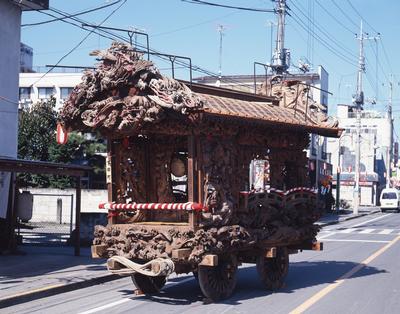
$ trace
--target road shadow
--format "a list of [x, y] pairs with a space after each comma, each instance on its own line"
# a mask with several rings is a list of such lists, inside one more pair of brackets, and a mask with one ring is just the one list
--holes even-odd
[[14, 280], [44, 275], [51, 273], [52, 275], [71, 272], [76, 272], [77, 268], [90, 271], [99, 272], [104, 272], [106, 275], [105, 259], [92, 259], [90, 255], [90, 250], [85, 248], [81, 248], [81, 256], [74, 256], [74, 247], [51, 247], [19, 246], [19, 254], [13, 255], [0, 255], [0, 290], [2, 285]]
[[[255, 266], [242, 267], [237, 274], [237, 285], [234, 294], [229, 298], [218, 303], [233, 305], [240, 304], [245, 300], [265, 296], [274, 293], [278, 293], [289, 294], [301, 289], [314, 286], [330, 284], [360, 264], [347, 261], [314, 261], [312, 262], [296, 262], [290, 263], [289, 273], [283, 288], [276, 292], [272, 292], [265, 289], [258, 276]], [[197, 280], [193, 276], [185, 276], [173, 279], [173, 285], [166, 285], [160, 293], [150, 296], [140, 296], [145, 300], [164, 304], [179, 305], [188, 305], [196, 302], [211, 303], [202, 294]], [[349, 280], [359, 277], [372, 276], [387, 272], [386, 270], [375, 268], [377, 267], [364, 266], [361, 270], [351, 276]], [[132, 295], [132, 290], [119, 290], [126, 295]], [[180, 285], [179, 281], [183, 281]]]

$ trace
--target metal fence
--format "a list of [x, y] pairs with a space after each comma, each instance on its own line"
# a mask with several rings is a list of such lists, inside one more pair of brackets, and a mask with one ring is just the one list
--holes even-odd
[[26, 245], [49, 246], [58, 246], [73, 245], [73, 231], [75, 228], [74, 205], [74, 194], [68, 194], [33, 193], [33, 206], [31, 219], [27, 220], [18, 219], [18, 234], [22, 244]]

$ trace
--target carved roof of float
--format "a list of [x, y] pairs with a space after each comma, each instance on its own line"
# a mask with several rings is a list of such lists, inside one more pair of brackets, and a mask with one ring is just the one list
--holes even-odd
[[202, 94], [200, 95], [205, 101], [204, 112], [211, 115], [215, 115], [227, 119], [240, 119], [243, 123], [246, 119], [250, 122], [258, 121], [260, 123], [266, 123], [272, 125], [279, 125], [282, 127], [287, 127], [306, 130], [310, 132], [333, 137], [338, 136], [341, 130], [334, 128], [315, 124], [305, 115], [290, 109], [281, 107], [276, 105], [271, 102], [248, 101], [212, 95]]
[[[330, 136], [340, 136], [340, 131], [334, 124], [330, 125], [317, 119], [306, 112], [296, 109], [305, 103], [298, 101], [299, 95], [292, 96], [293, 100], [286, 106], [286, 99], [271, 98], [243, 93], [225, 91], [214, 87], [205, 87], [193, 86], [193, 91], [184, 83], [161, 75], [153, 63], [142, 59], [142, 55], [127, 45], [119, 43], [114, 43], [107, 51], [94, 51], [91, 55], [96, 55], [101, 62], [94, 71], [88, 71], [84, 73], [81, 83], [75, 87], [60, 113], [61, 120], [67, 129], [84, 130], [96, 130], [109, 135], [127, 135], [137, 133], [145, 126], [159, 122], [165, 118], [168, 112], [174, 112], [182, 116], [190, 116], [194, 119], [202, 117], [203, 121], [209, 118], [218, 118], [227, 122], [231, 120], [239, 123], [256, 122], [265, 125], [277, 126]], [[203, 115], [192, 115], [198, 113], [203, 113]]]

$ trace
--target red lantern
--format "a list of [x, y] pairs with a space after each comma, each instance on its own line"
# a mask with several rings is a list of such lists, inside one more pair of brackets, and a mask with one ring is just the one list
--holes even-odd
[[57, 125], [57, 135], [56, 137], [57, 143], [62, 145], [67, 143], [68, 139], [68, 133], [63, 126], [59, 123]]

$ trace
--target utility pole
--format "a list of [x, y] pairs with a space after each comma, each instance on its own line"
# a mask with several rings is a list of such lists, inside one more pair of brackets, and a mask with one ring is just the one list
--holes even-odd
[[277, 31], [276, 47], [273, 55], [271, 67], [276, 74], [280, 75], [287, 71], [290, 65], [290, 51], [284, 47], [285, 26], [286, 8], [287, 10], [286, 4], [286, 0], [275, 0], [276, 4], [276, 11], [278, 16]]
[[389, 129], [389, 145], [387, 149], [387, 157], [386, 178], [386, 188], [390, 188], [391, 167], [393, 152], [392, 153], [393, 145], [393, 126], [392, 109], [393, 87], [393, 76], [391, 73], [390, 77], [389, 88], [389, 100], [388, 107]]
[[361, 137], [361, 110], [363, 109], [364, 101], [364, 94], [362, 88], [362, 75], [365, 71], [364, 43], [364, 40], [376, 40], [377, 37], [369, 37], [368, 34], [363, 32], [363, 24], [361, 19], [360, 28], [360, 34], [356, 37], [359, 41], [359, 63], [357, 81], [357, 88], [355, 97], [353, 99], [353, 103], [356, 110], [356, 142], [355, 140], [356, 147], [355, 151], [356, 155], [355, 166], [355, 183], [353, 197], [353, 212], [356, 216], [358, 213], [360, 202], [360, 175]]
[[357, 80], [357, 87], [356, 94], [353, 100], [353, 103], [356, 109], [356, 147], [355, 151], [356, 155], [355, 168], [355, 185], [353, 195], [353, 213], [357, 215], [358, 213], [360, 201], [360, 163], [361, 121], [361, 113], [362, 107], [364, 103], [364, 94], [362, 90], [362, 75], [365, 71], [364, 45], [365, 35], [363, 32], [363, 26], [361, 20], [360, 29], [360, 35], [356, 37], [358, 38], [360, 43], [359, 48], [359, 66]]
[[217, 28], [217, 30], [219, 33], [219, 62], [218, 79], [215, 86], [220, 87], [221, 82], [222, 78], [222, 47], [224, 32], [226, 29], [224, 25], [220, 24], [219, 24]]

